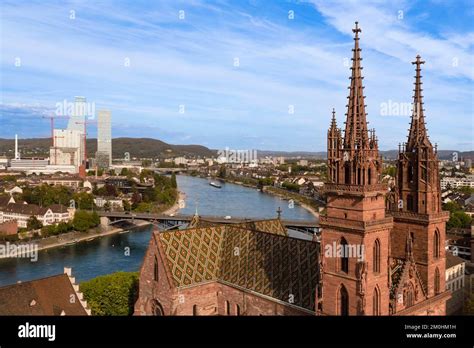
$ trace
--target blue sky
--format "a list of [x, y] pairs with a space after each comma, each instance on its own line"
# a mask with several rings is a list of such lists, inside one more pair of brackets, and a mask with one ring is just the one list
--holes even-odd
[[[56, 104], [80, 95], [95, 103], [96, 109], [107, 108], [112, 111], [113, 136], [150, 137], [176, 144], [200, 144], [213, 148], [322, 151], [326, 149], [326, 133], [334, 106], [339, 126], [343, 125], [350, 70], [347, 64], [353, 44], [351, 29], [357, 19], [362, 30], [361, 41], [366, 101], [370, 126], [376, 129], [382, 149], [395, 149], [398, 143], [406, 139], [410, 115], [384, 114], [382, 105], [411, 103], [414, 69], [411, 63], [419, 53], [426, 62], [423, 72], [425, 111], [430, 137], [442, 149], [473, 150], [474, 68], [474, 6], [472, 1], [363, 1], [333, 0], [281, 1], [259, 0], [239, 1], [169, 0], [164, 1], [5, 1], [1, 3], [0, 137], [47, 137], [50, 133], [48, 120], [42, 115], [54, 112]], [[90, 126], [90, 136], [95, 136], [95, 126]], [[65, 121], [57, 121], [58, 126], [65, 126]]]

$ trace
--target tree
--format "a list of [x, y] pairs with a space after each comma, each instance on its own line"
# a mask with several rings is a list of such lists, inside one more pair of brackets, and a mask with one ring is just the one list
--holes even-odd
[[76, 204], [76, 208], [81, 209], [93, 209], [94, 207], [94, 197], [92, 194], [84, 192], [78, 192], [80, 193], [75, 193], [72, 198], [75, 200]]
[[474, 192], [474, 188], [472, 188], [468, 186], [461, 186], [463, 187], [458, 187], [457, 190], [458, 191], [464, 194], [473, 194]]
[[470, 315], [474, 315], [474, 294], [470, 294], [469, 298], [467, 299], [464, 305], [464, 314]]
[[171, 187], [176, 188], [177, 188], [178, 185], [177, 184], [176, 176], [174, 172], [173, 172], [171, 176]]
[[38, 220], [36, 216], [30, 216], [30, 217], [27, 221], [27, 230], [34, 230], [41, 229], [43, 226], [43, 224]]
[[131, 209], [131, 205], [129, 201], [127, 200], [123, 200], [122, 203], [123, 201], [123, 205], [124, 211], [130, 211]]
[[96, 212], [91, 213], [87, 211], [83, 210], [79, 210], [75, 212], [74, 218], [72, 224], [75, 230], [83, 232], [100, 224], [100, 218]]
[[108, 212], [109, 211], [111, 210], [111, 206], [109, 201], [106, 201], [106, 202], [103, 207], [104, 211]]
[[457, 218], [459, 220], [461, 229], [462, 228], [469, 228], [471, 224], [471, 217], [463, 211], [457, 211], [453, 213], [453, 216]]
[[92, 311], [92, 314], [98, 316], [125, 316], [133, 314], [134, 306], [138, 293], [138, 272], [118, 272], [112, 274], [98, 277], [82, 283], [80, 286], [80, 290], [84, 295]]
[[451, 213], [455, 213], [453, 212], [461, 210], [461, 206], [457, 203], [453, 201], [449, 202], [448, 202], [443, 205], [443, 210], [446, 210], [450, 212]]
[[281, 186], [290, 191], [299, 192], [299, 185], [297, 184], [292, 183], [288, 182], [284, 182]]
[[389, 166], [383, 171], [383, 175], [388, 175], [392, 177], [395, 177], [396, 173], [396, 167], [394, 166]]
[[219, 169], [218, 177], [221, 178], [225, 178], [226, 176], [226, 168], [224, 164], [222, 164]]

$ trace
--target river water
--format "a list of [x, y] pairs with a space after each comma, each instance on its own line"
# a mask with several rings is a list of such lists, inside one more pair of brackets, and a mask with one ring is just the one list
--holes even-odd
[[[86, 241], [71, 245], [40, 251], [36, 263], [26, 258], [20, 258], [0, 259], [0, 286], [55, 275], [63, 272], [64, 267], [72, 267], [72, 273], [78, 283], [98, 276], [119, 271], [138, 271], [140, 267], [149, 241], [152, 228], [147, 226], [125, 233], [101, 237], [88, 242]], [[185, 214], [193, 214], [197, 210], [200, 215], [209, 215], [260, 218], [276, 218], [278, 206], [282, 209], [282, 218], [289, 219], [314, 220], [313, 216], [306, 210], [295, 204], [291, 209], [287, 201], [258, 191], [254, 189], [227, 183], [221, 183], [222, 189], [211, 187], [207, 179], [185, 176], [177, 176], [179, 190], [186, 194], [186, 206], [179, 212]]]

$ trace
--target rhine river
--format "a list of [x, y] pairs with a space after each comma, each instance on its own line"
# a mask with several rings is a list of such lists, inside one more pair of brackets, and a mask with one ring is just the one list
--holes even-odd
[[[74, 245], [58, 247], [38, 252], [38, 259], [35, 263], [23, 258], [0, 259], [0, 286], [36, 279], [63, 273], [64, 267], [72, 267], [72, 271], [77, 283], [102, 275], [122, 271], [139, 271], [150, 237], [152, 229], [150, 225], [125, 233], [112, 235], [78, 243]], [[282, 208], [282, 218], [289, 219], [314, 220], [313, 214], [296, 204], [290, 210], [288, 202], [277, 197], [260, 192], [255, 189], [227, 183], [221, 183], [222, 189], [211, 187], [207, 179], [185, 176], [177, 176], [179, 190], [186, 194], [186, 206], [178, 213], [187, 214], [194, 214], [197, 208], [199, 215], [210, 215], [257, 218], [275, 218], [278, 207]]]

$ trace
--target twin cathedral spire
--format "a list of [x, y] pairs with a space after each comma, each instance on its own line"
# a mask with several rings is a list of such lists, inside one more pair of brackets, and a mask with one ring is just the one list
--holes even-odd
[[[368, 129], [361, 61], [361, 51], [359, 44], [361, 30], [356, 21], [354, 30], [354, 43], [348, 101], [344, 133], [337, 125], [334, 108], [328, 135], [328, 182], [334, 184], [363, 186], [379, 184], [382, 167], [382, 161], [378, 147], [378, 140], [373, 129]], [[396, 209], [421, 213], [440, 212], [438, 167], [437, 150], [432, 145], [427, 134], [423, 104], [421, 66], [424, 62], [419, 55], [413, 63], [416, 67], [414, 94], [410, 128], [407, 142], [400, 146], [397, 176], [397, 188], [396, 197], [398, 203]]]

